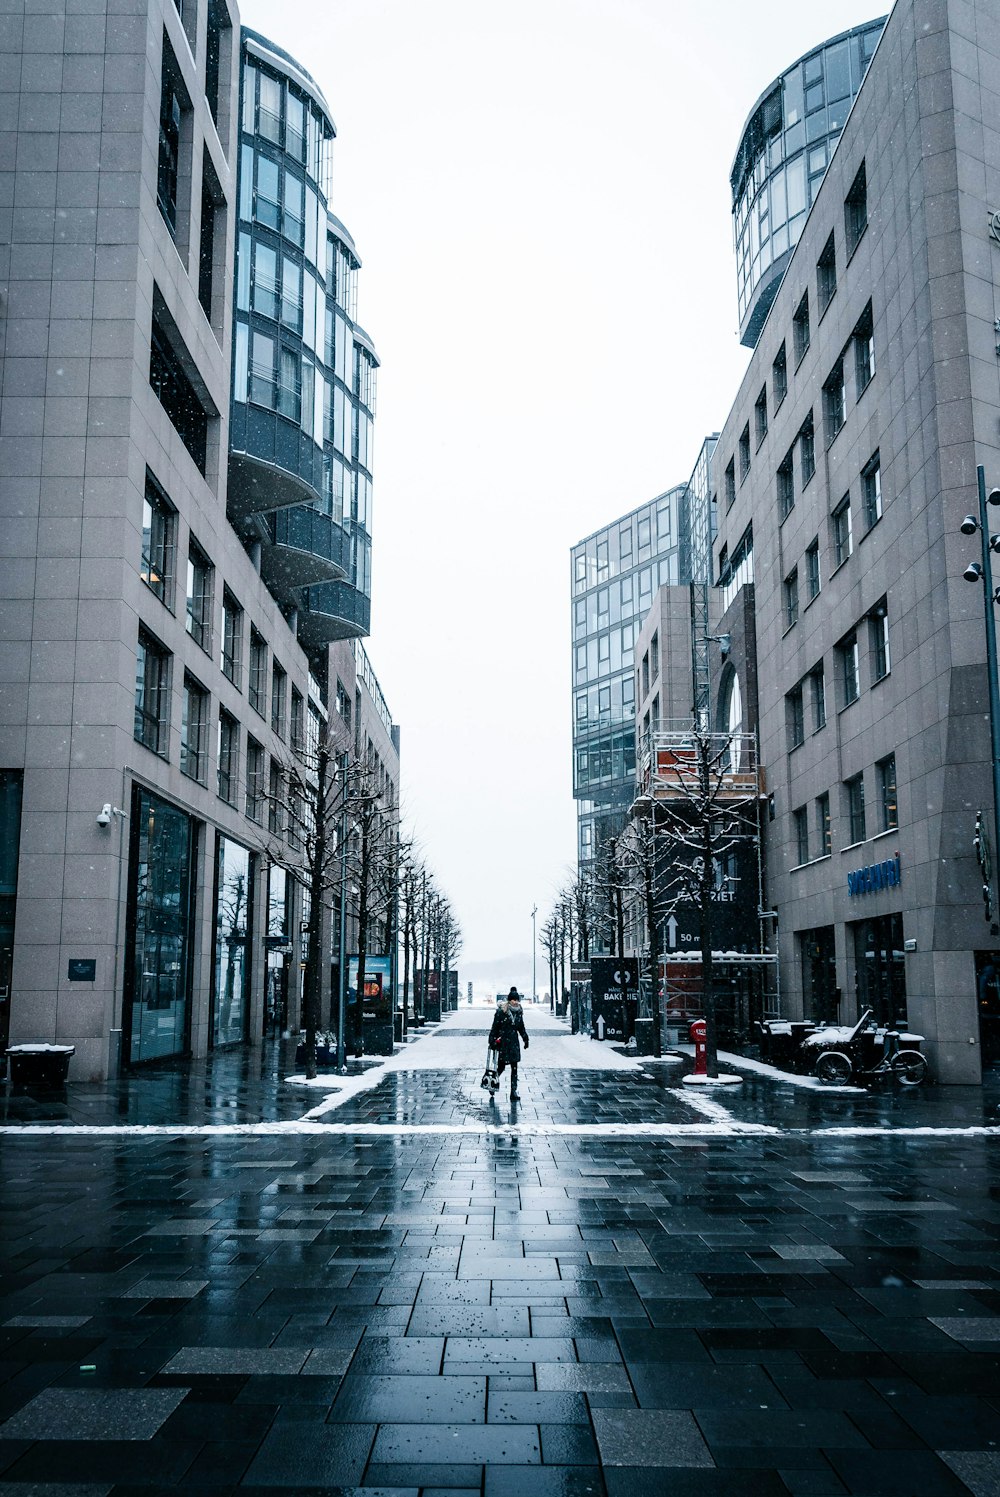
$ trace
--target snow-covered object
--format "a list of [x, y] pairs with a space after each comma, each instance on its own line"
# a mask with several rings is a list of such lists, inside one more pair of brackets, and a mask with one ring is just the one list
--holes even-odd
[[[802, 1048], [815, 1049], [826, 1049], [849, 1044], [855, 1033], [854, 1026], [829, 1026], [805, 1037], [802, 1042]], [[917, 1046], [923, 1042], [923, 1035], [900, 1032], [898, 1037], [900, 1048]], [[888, 1030], [881, 1028], [869, 1032], [877, 1043], [882, 1043]]]

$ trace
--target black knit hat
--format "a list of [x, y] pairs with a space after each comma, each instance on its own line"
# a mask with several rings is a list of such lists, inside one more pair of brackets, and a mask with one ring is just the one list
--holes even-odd
[[520, 995], [517, 991], [516, 986], [512, 986], [508, 994], [508, 1000], [513, 999], [520, 1001]]

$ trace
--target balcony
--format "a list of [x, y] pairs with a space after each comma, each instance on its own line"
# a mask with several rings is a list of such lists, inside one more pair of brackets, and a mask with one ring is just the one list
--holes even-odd
[[350, 540], [346, 532], [328, 516], [311, 507], [298, 506], [273, 512], [265, 517], [261, 559], [261, 575], [272, 593], [284, 604], [294, 605], [293, 591], [312, 585], [343, 580], [347, 576], [350, 563]]
[[367, 636], [370, 628], [370, 599], [347, 581], [335, 581], [307, 587], [301, 596], [298, 630], [300, 640], [307, 649], [319, 648], [337, 640]]

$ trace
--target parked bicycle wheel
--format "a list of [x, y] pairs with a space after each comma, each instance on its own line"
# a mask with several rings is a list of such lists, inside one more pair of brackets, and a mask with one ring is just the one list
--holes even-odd
[[850, 1079], [852, 1072], [852, 1062], [843, 1052], [830, 1050], [820, 1055], [815, 1064], [815, 1073], [822, 1082], [829, 1085], [846, 1083]]
[[927, 1073], [927, 1062], [922, 1054], [914, 1050], [900, 1050], [891, 1059], [891, 1066], [894, 1077], [903, 1086], [919, 1086], [924, 1080]]

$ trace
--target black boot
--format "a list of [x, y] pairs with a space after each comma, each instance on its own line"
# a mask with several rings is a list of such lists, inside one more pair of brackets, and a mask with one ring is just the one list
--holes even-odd
[[517, 1077], [518, 1069], [516, 1065], [511, 1065], [511, 1088], [510, 1097], [511, 1101], [515, 1101], [520, 1100], [517, 1088]]

